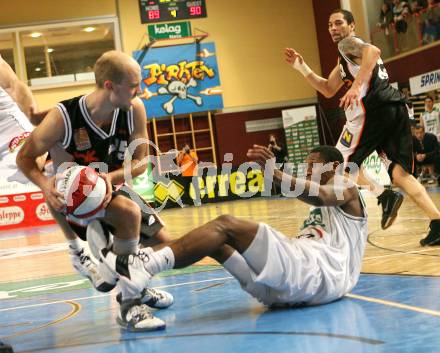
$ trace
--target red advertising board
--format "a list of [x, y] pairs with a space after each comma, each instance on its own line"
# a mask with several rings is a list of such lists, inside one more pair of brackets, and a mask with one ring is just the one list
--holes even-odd
[[5, 195], [0, 196], [0, 231], [9, 229], [41, 226], [55, 223], [45, 202], [42, 191], [33, 192]]

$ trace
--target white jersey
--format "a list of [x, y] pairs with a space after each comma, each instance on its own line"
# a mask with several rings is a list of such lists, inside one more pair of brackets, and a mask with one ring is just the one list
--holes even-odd
[[[357, 217], [347, 214], [339, 207], [312, 207], [308, 218], [304, 223], [298, 239], [302, 240], [318, 242], [320, 246], [315, 246], [310, 248], [319, 251], [318, 259], [322, 276], [323, 284], [318, 292], [314, 294], [313, 301], [325, 301], [337, 299], [352, 289], [356, 284], [358, 280], [362, 264], [363, 255], [368, 234], [365, 205], [362, 198], [359, 193], [359, 196], [364, 214], [363, 217]], [[302, 245], [308, 247], [307, 243], [302, 242]]]
[[34, 128], [24, 113], [22, 112], [17, 104], [1, 86], [0, 89], [0, 177], [6, 178], [9, 181], [16, 181], [24, 183], [29, 182], [18, 169], [15, 161], [19, 148], [24, 141], [24, 140]]
[[[289, 238], [261, 222], [256, 237], [256, 245], [266, 249], [266, 255], [262, 250], [259, 255], [261, 259], [266, 257], [262, 271], [252, 274], [253, 281], [242, 285], [245, 290], [267, 305], [279, 304], [300, 305], [306, 304], [311, 305], [327, 303], [340, 298], [351, 290], [356, 284], [359, 278], [367, 235], [367, 218], [365, 206], [361, 196], [359, 195], [362, 205], [363, 217], [352, 216], [346, 213], [339, 207], [313, 207], [297, 238]], [[252, 263], [252, 259], [245, 258], [248, 263]]]
[[432, 111], [430, 112], [426, 111], [422, 114], [421, 118], [423, 119], [423, 123], [425, 128], [425, 132], [428, 132], [433, 134], [438, 138], [440, 138], [440, 111], [438, 107], [434, 107]]

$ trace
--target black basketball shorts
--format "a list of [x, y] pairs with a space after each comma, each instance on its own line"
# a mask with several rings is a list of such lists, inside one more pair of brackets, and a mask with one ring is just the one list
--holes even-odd
[[398, 164], [408, 173], [412, 173], [413, 169], [412, 134], [411, 133], [410, 122], [407, 108], [404, 103], [390, 103], [367, 112], [358, 116], [351, 121], [347, 121], [340, 136], [336, 146], [343, 155], [345, 162], [353, 162], [360, 167], [362, 163], [372, 152], [377, 151], [378, 154], [385, 154], [387, 159], [393, 163]]
[[[141, 243], [153, 237], [164, 227], [164, 223], [152, 206], [133, 190], [126, 186], [112, 193], [113, 197], [121, 196], [129, 198], [140, 206], [141, 210], [141, 218], [140, 241]], [[69, 222], [70, 225], [75, 232], [82, 240], [86, 241], [86, 233], [87, 225], [76, 224], [70, 221]], [[111, 232], [113, 232], [113, 227], [102, 220], [103, 225]]]

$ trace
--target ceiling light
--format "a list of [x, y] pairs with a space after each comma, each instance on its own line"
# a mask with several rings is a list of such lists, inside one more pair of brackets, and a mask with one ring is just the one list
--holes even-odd
[[83, 30], [83, 31], [88, 32], [92, 32], [96, 30], [96, 28], [94, 27], [88, 26], [90, 27], [85, 27]]
[[38, 38], [42, 36], [42, 33], [38, 32], [34, 32], [29, 35], [33, 38]]
[[48, 48], [47, 51], [49, 53], [51, 53], [55, 50], [52, 48]]
[[39, 72], [37, 71], [41, 71], [41, 68], [40, 67], [36, 67], [35, 70], [35, 71]]

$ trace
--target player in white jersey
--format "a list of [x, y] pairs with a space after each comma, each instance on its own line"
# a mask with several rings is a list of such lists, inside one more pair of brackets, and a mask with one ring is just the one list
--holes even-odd
[[[32, 93], [27, 85], [20, 80], [6, 61], [0, 55], [0, 177], [6, 182], [17, 182], [25, 184], [30, 182], [21, 171], [16, 164], [16, 158], [19, 151], [25, 140], [34, 129], [34, 125], [38, 125], [46, 115], [47, 111], [36, 111], [36, 105]], [[95, 286], [99, 285], [102, 281], [96, 269], [96, 265], [88, 255], [82, 245], [78, 243], [78, 245], [75, 249], [69, 246], [69, 252], [73, 266], [80, 274], [90, 279]], [[42, 170], [46, 159], [46, 154], [37, 159], [38, 167]]]
[[[0, 176], [6, 180], [12, 182], [29, 183], [28, 179], [24, 176], [18, 168], [15, 161], [18, 150], [26, 138], [35, 127], [31, 123], [37, 124], [45, 113], [36, 113], [36, 105], [31, 92], [27, 85], [20, 81], [6, 61], [0, 55], [0, 167]], [[32, 122], [28, 119], [32, 119]]]
[[439, 141], [440, 139], [440, 111], [439, 107], [434, 106], [434, 99], [430, 96], [425, 97], [425, 111], [421, 114], [420, 118], [420, 122], [424, 127], [426, 132], [432, 133], [436, 136]]
[[222, 216], [194, 230], [163, 248], [141, 249], [136, 255], [118, 256], [113, 253], [98, 223], [93, 224], [88, 235], [92, 250], [116, 277], [128, 279], [140, 286], [145, 285], [153, 275], [168, 269], [185, 267], [207, 256], [215, 258], [239, 281], [243, 289], [266, 305], [311, 305], [327, 303], [340, 298], [352, 289], [358, 281], [367, 235], [367, 217], [364, 204], [356, 186], [343, 175], [343, 155], [333, 146], [320, 146], [312, 150], [306, 160], [308, 167], [306, 180], [292, 177], [275, 168], [275, 157], [267, 147], [254, 145], [248, 152], [248, 157], [257, 162], [270, 178], [273, 172], [275, 182], [281, 184], [283, 177], [288, 179], [288, 187], [292, 189], [302, 188], [303, 192], [297, 198], [314, 206], [296, 238], [286, 236], [264, 223], [259, 223], [227, 215]]
[[[354, 162], [360, 167], [362, 162], [374, 151], [383, 156], [392, 182], [406, 192], [425, 213], [430, 219], [430, 230], [427, 236], [419, 242], [423, 245], [440, 245], [440, 212], [427, 193], [425, 188], [411, 175], [413, 167], [412, 142], [409, 117], [405, 97], [389, 84], [386, 70], [380, 57], [380, 49], [356, 37], [354, 31], [355, 25], [353, 15], [349, 11], [337, 9], [330, 16], [328, 26], [333, 42], [338, 44], [339, 60], [327, 79], [320, 76], [313, 72], [298, 52], [291, 48], [285, 49], [286, 61], [302, 74], [310, 85], [326, 97], [333, 97], [345, 83], [348, 90], [341, 99], [339, 106], [345, 110], [347, 121], [336, 147], [341, 151], [346, 162]], [[381, 225], [384, 230], [393, 223], [403, 199], [402, 195], [391, 190], [386, 190], [364, 176], [363, 172], [359, 173], [360, 182], [367, 185], [375, 192], [383, 211]]]

